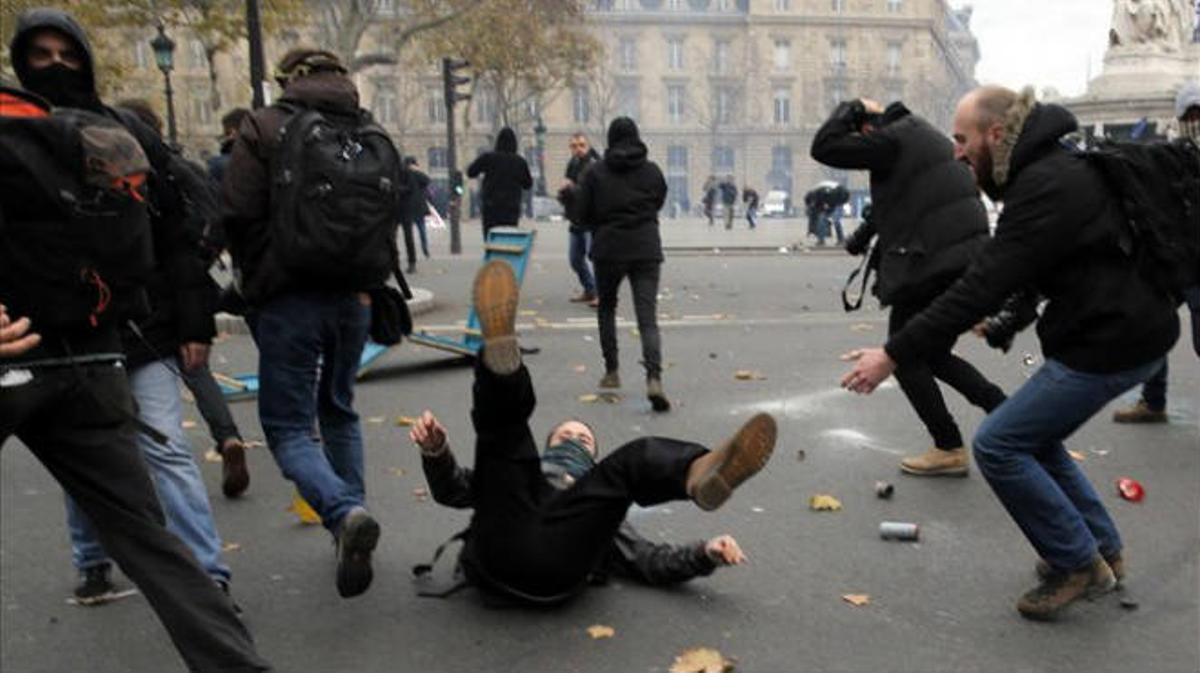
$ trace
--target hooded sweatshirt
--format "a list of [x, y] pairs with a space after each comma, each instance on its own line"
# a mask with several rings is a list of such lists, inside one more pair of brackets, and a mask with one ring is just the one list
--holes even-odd
[[[209, 342], [215, 333], [212, 311], [215, 299], [213, 284], [198, 253], [189, 244], [184, 229], [183, 208], [179, 193], [164, 176], [169, 174], [170, 151], [157, 134], [131, 114], [121, 114], [102, 104], [96, 91], [93, 54], [84, 30], [70, 15], [60, 10], [39, 8], [21, 14], [10, 47], [11, 62], [23, 86], [60, 107], [77, 107], [110, 117], [124, 125], [141, 145], [153, 169], [148, 181], [155, 257], [158, 267], [146, 285], [152, 315], [138, 323], [140, 336], [128, 329], [122, 330], [121, 339], [129, 366], [137, 366], [151, 360], [175, 355], [181, 342]], [[51, 28], [75, 42], [84, 62], [77, 72], [59, 65], [37, 70], [28, 67], [27, 52], [34, 33]], [[86, 335], [43, 335], [43, 343], [22, 359], [35, 360], [64, 356], [67, 348], [77, 355], [105, 351], [112, 340], [104, 334]], [[39, 188], [21, 174], [5, 175], [2, 192], [28, 202]], [[29, 210], [22, 204], [3, 204], [6, 217]], [[124, 298], [114, 296], [114, 304], [119, 306]]]
[[511, 127], [503, 127], [498, 134], [494, 150], [483, 154], [476, 158], [467, 169], [467, 177], [473, 178], [483, 175], [481, 190], [483, 227], [487, 229], [496, 226], [516, 226], [520, 220], [522, 192], [532, 188], [533, 183], [527, 162], [517, 154], [517, 138]]
[[608, 132], [608, 145], [603, 160], [594, 164], [584, 174], [575, 199], [575, 221], [594, 233], [590, 256], [595, 262], [663, 261], [663, 256], [659, 228], [658, 213], [664, 205], [667, 193], [667, 184], [659, 167], [647, 158], [648, 150], [640, 138], [638, 128], [632, 119], [621, 117], [613, 120]]

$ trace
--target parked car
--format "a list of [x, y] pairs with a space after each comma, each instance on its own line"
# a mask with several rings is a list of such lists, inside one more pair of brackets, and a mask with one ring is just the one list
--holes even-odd
[[789, 211], [790, 199], [788, 192], [781, 190], [771, 190], [767, 194], [761, 205], [761, 215], [765, 217], [787, 217], [791, 215]]

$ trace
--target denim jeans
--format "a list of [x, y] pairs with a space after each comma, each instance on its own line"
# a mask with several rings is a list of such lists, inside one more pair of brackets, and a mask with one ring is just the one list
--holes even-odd
[[983, 421], [974, 438], [974, 453], [979, 470], [1039, 555], [1056, 569], [1076, 569], [1088, 564], [1097, 552], [1107, 557], [1120, 551], [1123, 545], [1116, 527], [1089, 480], [1068, 453], [1062, 442], [1115, 397], [1149, 378], [1163, 363], [1163, 357], [1141, 366], [1111, 374], [1094, 374], [1072, 370], [1058, 361], [1049, 359], [1027, 382]]
[[757, 224], [757, 207], [749, 207], [746, 211], [746, 218], [750, 229], [754, 229]]
[[577, 275], [585, 293], [594, 294], [596, 287], [594, 279], [587, 256], [591, 246], [591, 233], [585, 230], [581, 231], [571, 230], [569, 234], [569, 259], [570, 265]]
[[[363, 449], [360, 420], [353, 407], [354, 382], [370, 325], [370, 306], [365, 294], [351, 293], [294, 292], [280, 296], [263, 305], [257, 316], [255, 327], [260, 352], [259, 373], [260, 379], [259, 414], [269, 447], [284, 476], [295, 484], [301, 495], [321, 517], [326, 528], [335, 533], [348, 510], [365, 502]], [[319, 438], [314, 436], [314, 428], [319, 428]]]
[[606, 371], [618, 371], [619, 365], [616, 326], [616, 311], [619, 287], [625, 277], [629, 278], [643, 354], [643, 363], [647, 376], [655, 378], [661, 376], [661, 339], [657, 321], [657, 296], [662, 262], [654, 261], [636, 261], [632, 262], [595, 262], [599, 305], [597, 314], [600, 339]]
[[[150, 473], [157, 496], [166, 518], [166, 527], [190, 548], [199, 563], [215, 580], [229, 581], [231, 574], [221, 558], [221, 545], [203, 480], [182, 427], [183, 415], [179, 383], [173, 371], [178, 363], [173, 357], [138, 366], [129, 372], [129, 382], [139, 419], [167, 436], [167, 442], [162, 445], [142, 432], [137, 434], [136, 443]], [[68, 524], [75, 567], [81, 570], [110, 562], [92, 523], [68, 495], [66, 499]]]

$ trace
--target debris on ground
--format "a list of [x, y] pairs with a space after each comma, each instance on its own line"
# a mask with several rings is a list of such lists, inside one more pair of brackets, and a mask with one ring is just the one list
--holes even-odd
[[668, 673], [728, 673], [734, 669], [734, 662], [728, 659], [715, 649], [702, 647], [687, 650], [676, 656]]
[[598, 625], [592, 625], [587, 628], [588, 635], [594, 640], [612, 638], [615, 634], [615, 630], [612, 626]]
[[399, 427], [408, 427], [412, 426], [417, 422], [416, 418], [401, 415], [396, 418], [395, 424]]
[[838, 511], [842, 509], [842, 505], [840, 501], [831, 495], [827, 494], [817, 494], [810, 497], [809, 502], [810, 509], [817, 511]]
[[757, 381], [766, 380], [767, 376], [756, 370], [736, 370], [734, 376], [735, 380], [748, 381]]
[[870, 604], [870, 596], [867, 594], [847, 594], [842, 596], [842, 600], [857, 607], [865, 606]]
[[222, 552], [226, 553], [240, 551], [242, 547], [241, 543], [233, 542], [227, 542], [222, 545]]
[[413, 489], [412, 493], [415, 499], [419, 502], [424, 502], [428, 500], [429, 496], [429, 490], [425, 487], [417, 487]]
[[1136, 480], [1127, 477], [1123, 477], [1118, 479], [1116, 483], [1119, 494], [1124, 499], [1131, 502], [1141, 502], [1145, 495], [1144, 487]]
[[300, 523], [307, 525], [317, 525], [321, 523], [321, 518], [306, 500], [297, 492], [295, 492], [291, 502], [287, 509], [298, 517]]

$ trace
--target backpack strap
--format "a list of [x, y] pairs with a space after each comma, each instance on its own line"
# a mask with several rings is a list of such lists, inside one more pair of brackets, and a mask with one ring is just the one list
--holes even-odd
[[[851, 312], [861, 309], [870, 277], [875, 269], [874, 259], [875, 255], [876, 238], [867, 249], [860, 264], [849, 276], [841, 292], [841, 296], [845, 312]], [[848, 299], [849, 292], [855, 280], [861, 273], [861, 284], [856, 299], [853, 303]]]
[[[430, 575], [448, 546], [456, 541], [464, 541], [470, 531], [469, 527], [456, 533], [437, 547], [429, 563], [414, 565], [412, 569], [415, 580], [429, 583]], [[456, 563], [454, 574], [454, 582], [447, 586], [435, 587], [429, 586], [419, 589], [417, 593], [419, 597], [439, 598], [446, 598], [472, 584], [462, 571], [461, 563]]]

